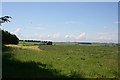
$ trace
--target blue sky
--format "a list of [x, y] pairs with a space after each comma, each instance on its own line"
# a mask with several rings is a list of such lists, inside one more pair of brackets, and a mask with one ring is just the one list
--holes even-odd
[[5, 15], [9, 15], [13, 18], [11, 21], [11, 23], [5, 23], [2, 28], [9, 31], [10, 32], [16, 34], [19, 38], [20, 39], [28, 39], [43, 40], [62, 41], [77, 41], [104, 42], [117, 42], [118, 32], [118, 3], [116, 2], [44, 2], [18, 2], [9, 2], [7, 3], [3, 2], [2, 5], [2, 12], [3, 16]]
[[120, 0], [2, 0], [2, 2], [118, 2]]

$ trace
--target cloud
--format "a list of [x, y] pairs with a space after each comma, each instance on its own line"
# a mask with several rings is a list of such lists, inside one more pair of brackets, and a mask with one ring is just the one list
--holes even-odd
[[20, 33], [19, 33], [21, 29], [22, 28], [19, 28], [15, 29], [15, 30], [10, 32], [11, 34], [15, 34], [19, 39], [21, 35]]
[[65, 35], [65, 38], [69, 38], [69, 35]]
[[42, 33], [44, 34], [40, 33], [34, 33], [36, 34], [28, 35], [22, 35], [20, 36], [22, 40], [23, 39], [27, 39], [40, 40], [45, 41], [43, 40], [48, 41], [63, 41], [64, 40], [64, 36], [63, 36], [58, 33], [48, 34], [46, 34]]
[[45, 27], [35, 27], [32, 29], [44, 30], [45, 30]]
[[107, 41], [112, 41], [117, 40], [118, 35], [117, 37], [118, 34], [116, 33], [98, 33], [98, 40]]
[[21, 39], [28, 39], [39, 40], [52, 41], [50, 40], [54, 41], [58, 41], [62, 38], [60, 38], [60, 34], [56, 33], [49, 35], [51, 34], [47, 34], [35, 33], [36, 34], [28, 35], [21, 35]]
[[86, 38], [86, 34], [87, 33], [83, 32], [77, 35], [73, 34], [69, 35], [65, 35], [65, 39], [74, 41], [78, 40], [76, 41], [85, 40]]
[[60, 34], [56, 33], [58, 34], [54, 34], [53, 33], [52, 38], [59, 38], [60, 36]]
[[14, 32], [16, 35], [20, 30], [20, 28], [17, 28]]
[[32, 25], [27, 28], [34, 30], [33, 29], [37, 30], [35, 29], [40, 30], [45, 30], [47, 25], [41, 24], [34, 24], [36, 25]]
[[48, 33], [47, 37], [49, 38], [50, 36]]
[[117, 33], [111, 32], [102, 32], [100, 33], [90, 34], [87, 36], [87, 40], [91, 41], [104, 42], [118, 42], [118, 33], [116, 32]]
[[120, 24], [120, 21], [115, 21], [114, 23], [118, 24], [119, 22]]
[[86, 34], [84, 31], [83, 33], [82, 33], [77, 36], [76, 35], [76, 39], [80, 39], [85, 38]]
[[66, 21], [65, 24], [71, 24], [80, 23], [78, 21]]
[[41, 40], [46, 40], [50, 41], [48, 40], [55, 41], [72, 41], [70, 42], [79, 41], [85, 41], [90, 42], [88, 41], [93, 42], [118, 42], [118, 33], [116, 32], [106, 32], [92, 33], [87, 33], [86, 35], [86, 32], [82, 32], [78, 34], [65, 34], [67, 35], [63, 34], [55, 33], [51, 34], [37, 33], [31, 35], [31, 34], [26, 35], [26, 34], [23, 35], [17, 33], [19, 33], [21, 29], [17, 28], [14, 32], [18, 35], [20, 39], [26, 39]]
[[22, 29], [18, 28], [16, 29], [12, 32], [9, 32], [16, 35], [20, 32], [20, 30]]

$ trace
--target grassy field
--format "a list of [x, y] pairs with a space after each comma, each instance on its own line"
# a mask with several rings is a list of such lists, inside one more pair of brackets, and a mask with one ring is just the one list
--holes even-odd
[[[20, 47], [17, 47], [13, 45], [8, 45], [5, 47], [3, 47], [3, 78], [46, 78], [44, 77], [51, 78], [116, 78], [118, 73], [118, 58], [117, 60], [118, 54], [118, 47], [116, 46], [94, 46], [68, 45], [43, 45], [37, 46], [39, 45], [33, 45], [33, 43], [26, 43], [24, 46], [23, 43], [16, 45]], [[29, 48], [24, 48], [27, 47]]]

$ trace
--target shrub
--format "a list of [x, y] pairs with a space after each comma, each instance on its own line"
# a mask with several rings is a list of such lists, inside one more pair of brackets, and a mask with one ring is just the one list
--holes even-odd
[[46, 43], [48, 44], [46, 45], [52, 45], [52, 42], [50, 41]]

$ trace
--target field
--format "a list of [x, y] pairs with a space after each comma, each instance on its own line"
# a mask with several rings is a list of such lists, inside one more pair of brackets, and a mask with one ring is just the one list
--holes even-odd
[[60, 45], [56, 45], [57, 43], [54, 43], [54, 45], [33, 45], [39, 43], [25, 43], [19, 42], [21, 43], [16, 46], [14, 45], [7, 45], [3, 47], [3, 78], [117, 78], [118, 70], [118, 58], [117, 60], [118, 54], [118, 47], [116, 46], [97, 46], [77, 45], [73, 45], [73, 42], [71, 45], [67, 45], [69, 43], [66, 43], [66, 45], [61, 45], [58, 43]]

